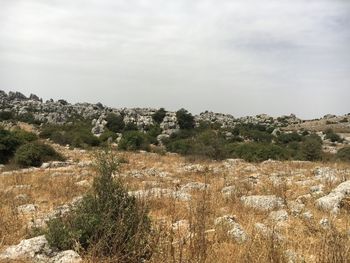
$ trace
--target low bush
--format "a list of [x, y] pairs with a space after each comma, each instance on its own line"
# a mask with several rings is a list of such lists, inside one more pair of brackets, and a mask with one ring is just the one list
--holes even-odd
[[21, 140], [15, 136], [14, 136], [12, 132], [5, 130], [0, 128], [0, 163], [3, 164], [8, 162], [9, 160], [13, 155], [16, 150], [21, 144]]
[[128, 131], [123, 134], [122, 138], [119, 143], [118, 148], [122, 150], [134, 151], [137, 150], [149, 150], [149, 142], [147, 136], [143, 133], [139, 131]]
[[101, 142], [105, 142], [108, 141], [109, 137], [110, 138], [114, 141], [117, 137], [117, 134], [111, 131], [107, 130], [103, 132], [99, 138], [99, 139]]
[[39, 136], [43, 138], [51, 139], [54, 142], [61, 145], [70, 145], [73, 147], [77, 147], [84, 148], [97, 146], [100, 144], [100, 140], [91, 133], [91, 127], [89, 124], [81, 122], [68, 125], [46, 125], [42, 130]]
[[30, 142], [37, 140], [37, 136], [34, 134], [23, 130], [17, 129], [13, 131], [8, 131], [0, 128], [0, 163], [3, 164], [8, 162], [13, 156], [18, 147], [25, 143]]
[[33, 166], [37, 167], [42, 165], [41, 164], [44, 162], [55, 160], [63, 160], [63, 157], [50, 146], [42, 143], [37, 142], [33, 142], [22, 145], [16, 151], [14, 157], [14, 163], [22, 167], [26, 167]]
[[343, 140], [338, 134], [334, 133], [332, 129], [329, 129], [324, 132], [325, 134], [325, 139], [329, 139], [332, 142], [341, 142], [339, 143], [343, 142]]
[[308, 161], [314, 161], [321, 160], [322, 158], [322, 141], [321, 141], [315, 136], [308, 135], [306, 138], [301, 144], [300, 149], [300, 159]]
[[241, 158], [247, 161], [252, 162], [259, 162], [270, 159], [279, 160], [284, 160], [289, 159], [290, 156], [288, 151], [284, 148], [277, 145], [272, 144], [252, 143], [241, 143], [237, 144], [229, 145], [228, 148], [231, 156], [237, 158]]
[[113, 113], [111, 113], [107, 115], [106, 119], [107, 123], [106, 126], [110, 131], [114, 132], [119, 133], [123, 131], [125, 127], [124, 117], [122, 115], [118, 115]]
[[339, 160], [343, 161], [350, 162], [350, 146], [345, 146], [347, 147], [344, 147], [338, 150], [337, 155], [336, 153], [336, 158]]
[[105, 151], [97, 156], [97, 169], [100, 175], [94, 179], [92, 191], [84, 197], [80, 203], [68, 214], [61, 218], [51, 220], [48, 224], [48, 228], [46, 234], [47, 239], [51, 247], [61, 250], [81, 248], [86, 252], [103, 261], [102, 258], [107, 257], [114, 262], [143, 262], [151, 257], [153, 244], [152, 239], [151, 222], [148, 216], [148, 210], [144, 203], [129, 195], [127, 190], [120, 180], [114, 180], [112, 174], [118, 170], [119, 162], [115, 155]]

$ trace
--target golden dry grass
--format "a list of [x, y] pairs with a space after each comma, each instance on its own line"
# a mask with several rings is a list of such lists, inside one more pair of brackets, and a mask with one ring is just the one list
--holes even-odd
[[[310, 186], [316, 185], [313, 171], [318, 167], [325, 166], [340, 169], [350, 169], [350, 164], [334, 163], [330, 164], [301, 162], [268, 162], [260, 164], [252, 164], [241, 162], [226, 168], [224, 162], [207, 161], [203, 160], [196, 162], [204, 170], [198, 171], [186, 171], [185, 166], [194, 164], [181, 157], [174, 155], [159, 155], [151, 153], [121, 153], [128, 162], [122, 165], [119, 175], [131, 191], [145, 189], [157, 188], [178, 190], [182, 186], [190, 182], [201, 182], [211, 185], [206, 191], [190, 190], [192, 199], [187, 202], [176, 200], [167, 196], [147, 199], [150, 209], [150, 215], [157, 230], [157, 247], [150, 262], [287, 262], [286, 251], [290, 250], [303, 257], [306, 262], [346, 262], [350, 259], [348, 250], [350, 246], [349, 237], [349, 215], [348, 202], [344, 201], [344, 208], [336, 218], [315, 208], [314, 201], [317, 197], [304, 197], [305, 211], [310, 211], [313, 215], [312, 219], [306, 220], [301, 216], [293, 216], [288, 205], [285, 209], [290, 213], [287, 222], [280, 226], [268, 219], [269, 213], [255, 210], [244, 206], [240, 200], [242, 195], [275, 195], [281, 197], [287, 203], [309, 193]], [[88, 191], [88, 187], [76, 185], [78, 181], [86, 180], [91, 183], [95, 174], [92, 167], [69, 166], [64, 168], [42, 169], [27, 172], [23, 171], [9, 175], [0, 175], [0, 250], [29, 236], [30, 232], [26, 227], [32, 218], [39, 218], [57, 207], [70, 202]], [[234, 215], [237, 221], [248, 235], [248, 240], [242, 245], [230, 239], [225, 232], [215, 228], [214, 219], [224, 215]], [[77, 150], [69, 150], [63, 147], [54, 146], [69, 158], [77, 162], [91, 160], [91, 153]], [[253, 225], [258, 222], [263, 223], [284, 237], [280, 242], [272, 235], [263, 236]], [[18, 214], [17, 207], [23, 204], [35, 204], [39, 207], [35, 213], [28, 215]], [[237, 191], [227, 198], [222, 195], [221, 189], [229, 185], [234, 185]], [[323, 229], [318, 222], [326, 216], [330, 222], [330, 229]], [[182, 220], [188, 220], [184, 227], [173, 229], [172, 224]], [[325, 184], [325, 195], [341, 182]], [[83, 262], [101, 262], [101, 259], [95, 259], [86, 255]], [[341, 181], [349, 179], [350, 175], [346, 173], [342, 175]], [[255, 185], [251, 184], [255, 175], [260, 182]], [[30, 188], [13, 188], [17, 185], [30, 185]], [[130, 175], [134, 172], [143, 175], [138, 178]], [[159, 172], [165, 172], [167, 177], [158, 177]], [[20, 194], [26, 194], [26, 199], [18, 198]], [[271, 178], [278, 178], [278, 183], [274, 182]], [[307, 184], [308, 180], [313, 183]]]

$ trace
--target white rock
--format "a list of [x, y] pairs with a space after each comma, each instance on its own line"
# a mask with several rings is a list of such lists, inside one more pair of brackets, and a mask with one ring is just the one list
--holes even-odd
[[330, 223], [328, 218], [322, 218], [319, 222], [320, 226], [324, 229], [328, 229], [330, 227]]
[[36, 255], [41, 254], [49, 255], [47, 254], [51, 253], [51, 251], [49, 247], [48, 243], [44, 235], [33, 238], [24, 240], [23, 240], [17, 245], [12, 246], [8, 247], [5, 251], [0, 254], [0, 260], [9, 260], [30, 259], [34, 259]]
[[210, 186], [211, 185], [199, 182], [191, 182], [187, 184], [182, 186], [181, 189], [181, 191], [186, 192], [194, 190], [201, 190], [201, 191], [209, 188]]
[[223, 216], [215, 219], [214, 223], [216, 227], [223, 227], [229, 229], [227, 233], [229, 237], [236, 241], [236, 242], [241, 243], [245, 242], [248, 238], [246, 232], [245, 232], [240, 224], [236, 222], [236, 220], [235, 216], [227, 215]]
[[224, 187], [221, 191], [222, 195], [227, 198], [230, 197], [235, 193], [236, 193], [236, 187], [234, 186], [228, 186]]
[[313, 214], [309, 211], [307, 211], [303, 213], [302, 216], [305, 220], [312, 220], [313, 218]]
[[333, 211], [331, 212], [337, 213], [339, 210], [340, 203], [345, 196], [350, 195], [350, 180], [349, 180], [340, 184], [334, 189], [333, 189], [331, 193], [326, 196], [317, 199], [315, 203], [318, 208], [328, 211]]
[[55, 256], [51, 258], [50, 257], [49, 263], [78, 263], [82, 261], [82, 259], [79, 254], [72, 250], [69, 250], [60, 252]]
[[265, 211], [276, 209], [285, 207], [284, 206], [283, 201], [283, 199], [274, 195], [255, 195], [251, 196], [245, 196], [241, 197], [241, 200], [245, 206], [260, 210]]
[[282, 209], [283, 210], [274, 211], [270, 212], [269, 217], [269, 219], [277, 223], [287, 221], [288, 219], [288, 212], [286, 210]]
[[37, 208], [37, 206], [33, 204], [24, 204], [26, 205], [22, 205], [18, 207], [17, 208], [18, 212], [24, 214], [28, 214], [36, 212]]

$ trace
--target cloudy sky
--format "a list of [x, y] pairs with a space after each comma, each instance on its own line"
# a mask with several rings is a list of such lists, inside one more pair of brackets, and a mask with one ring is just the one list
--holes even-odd
[[305, 118], [320, 117], [327, 113], [342, 114], [350, 112], [350, 0], [127, 0], [0, 0], [0, 89], [7, 91], [20, 91], [27, 95], [34, 93], [45, 99], [66, 99], [72, 102], [101, 102], [109, 106], [122, 107], [164, 107], [172, 111], [183, 107], [195, 113], [207, 110], [228, 113], [238, 116], [266, 113], [274, 116], [292, 113]]

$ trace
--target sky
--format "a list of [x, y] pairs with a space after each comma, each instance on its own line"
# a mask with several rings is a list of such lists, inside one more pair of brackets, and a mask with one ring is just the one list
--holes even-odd
[[350, 113], [350, 0], [130, 0], [0, 0], [0, 89], [7, 91], [19, 91], [27, 95], [33, 93], [44, 99], [65, 99], [71, 102], [99, 102], [112, 107], [164, 107], [169, 110], [184, 108], [195, 114], [206, 110], [231, 114], [237, 117], [264, 113], [274, 116], [293, 113], [302, 118], [317, 118], [329, 113], [340, 114]]

